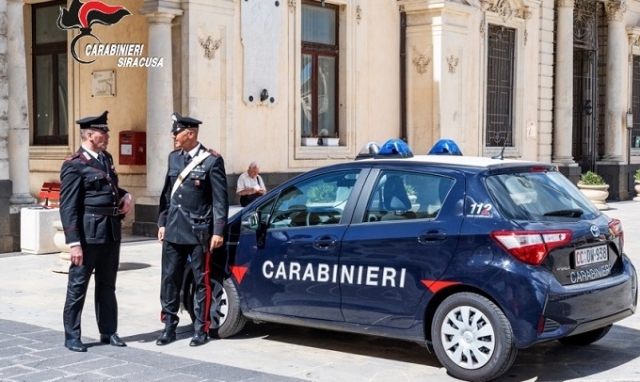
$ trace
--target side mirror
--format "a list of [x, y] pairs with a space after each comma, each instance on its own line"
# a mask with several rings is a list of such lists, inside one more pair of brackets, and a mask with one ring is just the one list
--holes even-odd
[[259, 216], [259, 212], [254, 212], [244, 219], [242, 221], [242, 226], [247, 229], [252, 230], [258, 230], [259, 228], [260, 223]]
[[266, 233], [269, 226], [269, 222], [271, 215], [266, 213], [263, 218], [262, 212], [258, 211], [255, 216], [257, 217], [258, 223], [258, 227], [256, 230], [256, 237], [257, 247], [260, 249], [264, 249], [265, 245]]

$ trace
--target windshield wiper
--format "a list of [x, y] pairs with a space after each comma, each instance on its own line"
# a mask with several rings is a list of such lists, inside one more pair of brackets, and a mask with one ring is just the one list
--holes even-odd
[[561, 210], [550, 211], [545, 213], [544, 212], [544, 216], [560, 216], [575, 217], [579, 217], [583, 215], [584, 211], [580, 209], [563, 209]]

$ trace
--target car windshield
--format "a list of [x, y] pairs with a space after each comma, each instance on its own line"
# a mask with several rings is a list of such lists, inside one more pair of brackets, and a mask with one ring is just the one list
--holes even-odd
[[496, 205], [505, 217], [512, 220], [545, 221], [551, 221], [571, 219], [592, 219], [600, 213], [596, 207], [563, 175], [555, 170], [547, 172], [523, 172], [495, 175], [489, 176], [486, 180], [486, 185], [494, 200]]

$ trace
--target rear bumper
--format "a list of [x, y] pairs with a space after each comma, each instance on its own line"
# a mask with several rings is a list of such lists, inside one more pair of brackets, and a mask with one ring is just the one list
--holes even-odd
[[571, 286], [562, 286], [556, 283], [551, 285], [547, 298], [547, 302], [543, 312], [545, 323], [543, 332], [538, 335], [536, 342], [540, 342], [591, 331], [617, 322], [631, 315], [637, 310], [638, 284], [636, 270], [625, 255], [622, 259], [623, 263], [623, 272], [613, 277]]

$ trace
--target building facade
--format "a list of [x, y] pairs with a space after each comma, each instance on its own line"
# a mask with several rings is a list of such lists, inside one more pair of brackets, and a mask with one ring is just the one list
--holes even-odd
[[609, 182], [611, 199], [632, 198], [632, 172], [640, 166], [640, 31], [640, 1], [549, 0], [105, 0], [100, 2], [89, 0], [9, 0], [0, 3], [0, 212], [10, 219], [0, 219], [0, 251], [19, 250], [19, 208], [32, 204], [43, 182], [58, 180], [60, 164], [81, 145], [76, 119], [109, 110], [110, 152], [114, 155], [122, 186], [134, 194], [135, 213], [124, 222], [134, 233], [155, 236], [158, 198], [163, 185], [167, 155], [172, 149], [170, 114], [174, 111], [202, 120], [200, 141], [224, 155], [229, 181], [229, 193], [234, 196], [235, 178], [256, 160], [269, 188], [307, 169], [353, 159], [367, 142], [403, 137], [417, 154], [426, 153], [438, 138], [454, 139], [466, 155], [497, 156], [554, 162], [574, 181], [586, 170], [596, 170]]

